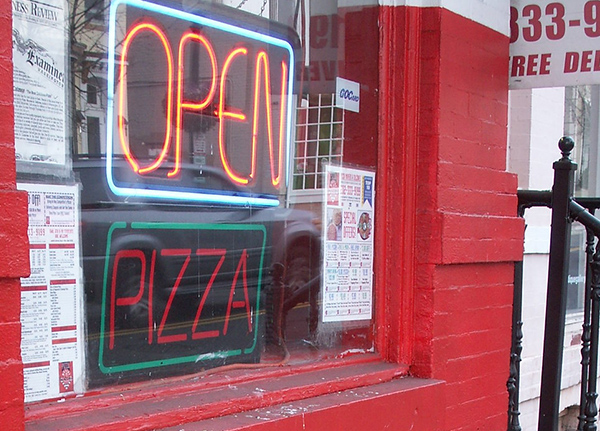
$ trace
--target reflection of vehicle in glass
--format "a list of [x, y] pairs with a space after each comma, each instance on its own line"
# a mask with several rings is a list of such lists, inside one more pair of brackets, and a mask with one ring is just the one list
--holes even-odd
[[[284, 335], [288, 311], [302, 303], [310, 302], [307, 333], [316, 329], [318, 282], [319, 231], [310, 212], [281, 208], [260, 208], [200, 205], [184, 202], [153, 201], [114, 196], [109, 190], [105, 178], [105, 161], [101, 159], [79, 159], [72, 162], [82, 184], [81, 201], [82, 247], [88, 333], [88, 357], [90, 384], [94, 386], [122, 379], [131, 380], [150, 374], [157, 376], [196, 370], [234, 362], [254, 362], [259, 361], [265, 333], [273, 342], [280, 343]], [[235, 188], [222, 173], [213, 168], [186, 165], [181, 179], [190, 189], [207, 188], [235, 193]]]

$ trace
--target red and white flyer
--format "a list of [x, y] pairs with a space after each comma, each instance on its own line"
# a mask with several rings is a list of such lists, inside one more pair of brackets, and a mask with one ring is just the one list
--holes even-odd
[[83, 393], [85, 368], [84, 353], [83, 296], [80, 251], [79, 216], [79, 186], [30, 184], [20, 183], [17, 188], [27, 191], [29, 196], [28, 212], [29, 216], [28, 234], [30, 245], [30, 262], [31, 276], [21, 279], [21, 320], [22, 328], [21, 347], [24, 370], [25, 402], [61, 397], [68, 393]]
[[373, 302], [372, 298], [373, 282], [373, 248], [375, 189], [375, 172], [341, 166], [327, 165], [325, 169], [325, 178], [323, 214], [324, 225], [322, 283], [322, 322], [370, 320], [372, 316]]

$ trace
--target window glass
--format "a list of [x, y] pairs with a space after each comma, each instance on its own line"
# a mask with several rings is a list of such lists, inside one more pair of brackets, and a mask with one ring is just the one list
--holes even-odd
[[[596, 85], [565, 87], [565, 135], [572, 136], [576, 143], [572, 157], [577, 164], [577, 169], [575, 173], [575, 196], [590, 197], [596, 197], [600, 195], [599, 171], [598, 135], [599, 131], [598, 126], [600, 107], [600, 87]], [[567, 307], [568, 312], [579, 312], [583, 310], [583, 305], [585, 284], [584, 280], [586, 260], [586, 233], [584, 228], [575, 222], [572, 231], [570, 254]]]
[[88, 150], [90, 154], [100, 154], [101, 143], [100, 124], [99, 118], [90, 116], [87, 119], [87, 131]]
[[572, 229], [571, 238], [571, 243], [569, 255], [569, 269], [567, 289], [567, 312], [572, 313], [583, 311], [584, 296], [585, 282], [586, 256], [585, 252], [586, 248], [586, 232], [584, 227], [579, 224], [574, 224]]
[[[576, 174], [575, 191], [576, 195], [585, 196], [592, 196], [597, 188], [590, 181], [590, 144], [597, 144], [597, 136], [594, 137], [593, 132], [592, 114], [594, 110], [597, 112], [598, 107], [592, 107], [592, 100], [598, 100], [596, 95], [599, 89], [596, 86], [588, 85], [583, 86], [571, 87], [565, 87], [565, 134], [573, 137], [576, 143], [576, 147], [573, 154], [578, 167]], [[596, 172], [596, 167], [591, 170]]]
[[[88, 24], [96, 22], [97, 23], [101, 23], [103, 20], [105, 5], [105, 0], [84, 0], [83, 5], [84, 9], [83, 14], [86, 21], [88, 21]], [[76, 5], [77, 1], [73, 4]]]
[[334, 0], [243, 0], [215, 2], [122, 0], [118, 2], [87, 1], [70, 3], [70, 117], [72, 121], [72, 179], [81, 185], [79, 210], [85, 331], [85, 389], [195, 372], [224, 365], [241, 364], [256, 366], [329, 360], [374, 351], [374, 321], [373, 250], [377, 124], [378, 52], [377, 5], [353, 6]]

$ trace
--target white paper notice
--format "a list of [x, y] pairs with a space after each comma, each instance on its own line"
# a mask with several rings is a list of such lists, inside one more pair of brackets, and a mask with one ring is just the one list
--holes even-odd
[[83, 298], [80, 267], [79, 220], [78, 186], [68, 186], [28, 184], [21, 183], [17, 188], [27, 191], [29, 196], [28, 212], [29, 216], [30, 265], [31, 276], [21, 279], [21, 316], [22, 332], [21, 347], [24, 370], [25, 402], [60, 397], [70, 393], [82, 393], [84, 388]]
[[336, 107], [354, 112], [360, 112], [360, 83], [337, 77], [336, 80]]
[[13, 26], [12, 34], [13, 48], [14, 109], [15, 121], [15, 143], [17, 159], [40, 163], [66, 164], [66, 159], [65, 57], [66, 47], [66, 29], [64, 4], [63, 0], [45, 0], [41, 2], [30, 0], [12, 0]]
[[328, 165], [325, 171], [326, 178], [323, 220], [325, 224], [323, 245], [324, 249], [322, 288], [322, 318], [324, 322], [360, 320], [372, 319], [373, 255], [373, 238], [374, 228], [375, 172]]

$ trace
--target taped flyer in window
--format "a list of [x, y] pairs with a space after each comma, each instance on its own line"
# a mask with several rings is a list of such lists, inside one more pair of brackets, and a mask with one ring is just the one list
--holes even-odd
[[375, 171], [327, 164], [324, 170], [323, 238], [322, 317], [323, 322], [371, 320], [373, 311], [373, 265], [374, 235]]
[[53, 399], [83, 393], [86, 380], [83, 311], [84, 296], [81, 275], [79, 219], [79, 186], [72, 185], [18, 183], [18, 188], [28, 192], [28, 235], [30, 246], [30, 277], [21, 278], [21, 352], [23, 363], [24, 395], [25, 402]]

